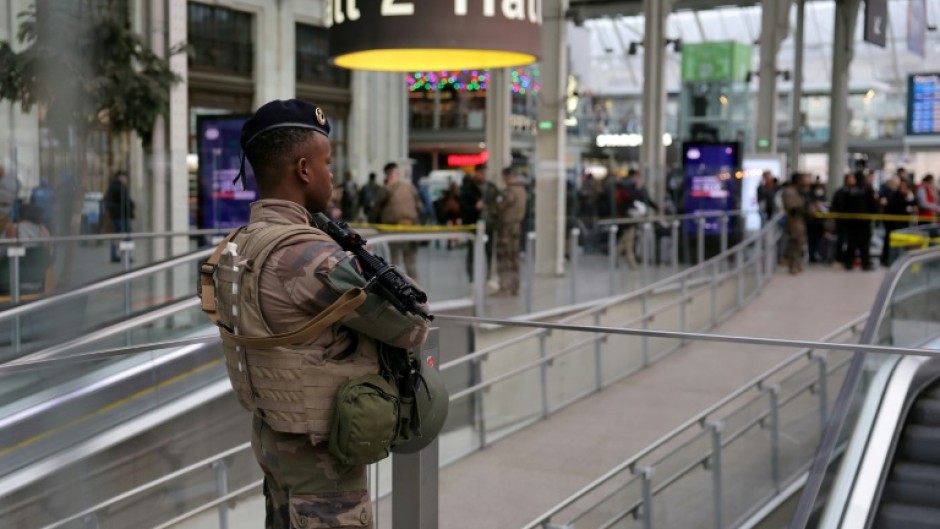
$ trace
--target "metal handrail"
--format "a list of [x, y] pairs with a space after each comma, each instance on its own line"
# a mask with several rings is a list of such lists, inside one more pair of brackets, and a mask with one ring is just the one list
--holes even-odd
[[[605, 311], [611, 307], [629, 300], [651, 294], [658, 289], [670, 286], [713, 266], [718, 262], [738, 253], [743, 252], [745, 248], [767, 236], [768, 230], [776, 229], [773, 221], [760, 231], [753, 234], [733, 247], [726, 250], [701, 263], [685, 269], [678, 273], [650, 284], [638, 290], [597, 300], [584, 309], [559, 320], [561, 323], [591, 316], [599, 312]], [[441, 365], [439, 369], [444, 370], [454, 366], [473, 361], [505, 347], [546, 333], [546, 329], [527, 333], [498, 344], [484, 348]], [[520, 317], [504, 321], [523, 321]], [[779, 215], [774, 218], [775, 221], [783, 217]]]
[[223, 236], [228, 233], [229, 229], [197, 229], [199, 230], [121, 233], [66, 236], [54, 236], [24, 239], [18, 238], [0, 238], [0, 247], [13, 246], [24, 244], [42, 244], [120, 240], [146, 239], [214, 235]]
[[665, 215], [638, 217], [628, 217], [598, 220], [596, 224], [600, 226], [605, 226], [639, 224], [654, 222], [664, 222], [713, 218], [725, 218], [739, 217], [746, 213], [757, 211], [740, 209], [738, 210], [709, 212], [679, 214], [673, 215]]
[[[639, 461], [673, 440], [693, 426], [705, 424], [709, 416], [750, 391], [761, 386], [763, 382], [802, 358], [815, 349], [828, 349], [828, 345], [818, 344], [823, 346], [802, 349], [753, 378], [737, 390], [726, 396], [664, 435], [647, 447], [610, 470], [547, 511], [524, 527], [523, 529], [535, 529], [549, 522], [553, 517], [585, 496], [603, 485], [612, 478], [626, 470], [632, 470]], [[824, 336], [821, 340], [825, 341], [840, 335], [847, 330], [853, 330], [860, 323], [866, 321], [868, 313], [851, 321]]]
[[32, 312], [48, 308], [62, 302], [86, 295], [90, 295], [102, 290], [123, 285], [130, 281], [136, 280], [208, 257], [213, 253], [214, 248], [200, 250], [170, 259], [166, 261], [114, 276], [76, 289], [42, 298], [32, 302], [15, 306], [0, 312], [0, 322], [10, 320]]

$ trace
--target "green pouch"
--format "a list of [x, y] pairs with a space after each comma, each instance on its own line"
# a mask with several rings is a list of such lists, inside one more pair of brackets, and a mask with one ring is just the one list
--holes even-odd
[[348, 380], [338, 389], [328, 444], [329, 452], [343, 465], [364, 465], [374, 463], [388, 456], [392, 444], [397, 436], [399, 428], [399, 397], [397, 388], [380, 375], [374, 374]]

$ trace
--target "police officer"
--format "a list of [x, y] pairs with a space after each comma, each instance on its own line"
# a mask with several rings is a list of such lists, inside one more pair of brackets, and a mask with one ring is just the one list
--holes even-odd
[[500, 289], [496, 295], [517, 296], [519, 289], [519, 257], [521, 224], [525, 217], [527, 201], [527, 194], [524, 183], [512, 174], [511, 168], [503, 168], [502, 174], [506, 187], [498, 200], [499, 230], [497, 245], [497, 261]]
[[[329, 425], [337, 389], [345, 380], [379, 372], [376, 349], [381, 341], [401, 348], [419, 346], [428, 334], [425, 320], [403, 315], [370, 292], [365, 302], [299, 344], [270, 346], [277, 335], [297, 335], [318, 317], [329, 314], [352, 288], [366, 285], [353, 258], [322, 232], [310, 227], [311, 213], [324, 210], [332, 192], [330, 125], [320, 107], [295, 99], [272, 101], [260, 107], [241, 129], [240, 144], [257, 180], [261, 200], [252, 204], [249, 224], [233, 233], [223, 256], [239, 266], [218, 267], [213, 285], [228, 372], [240, 403], [253, 412], [252, 447], [265, 477], [266, 529], [331, 527], [336, 528], [373, 528], [371, 504], [365, 466], [341, 465], [328, 449]], [[206, 281], [203, 277], [203, 310], [207, 311]], [[237, 282], [237, 290], [225, 281]]]

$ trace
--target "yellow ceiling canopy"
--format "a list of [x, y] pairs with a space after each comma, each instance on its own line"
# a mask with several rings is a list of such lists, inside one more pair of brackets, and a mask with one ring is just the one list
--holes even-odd
[[460, 70], [521, 66], [537, 61], [541, 51], [541, 0], [509, 0], [501, 2], [478, 2], [471, 0], [445, 0], [381, 1], [332, 0], [327, 2], [329, 8], [328, 17], [332, 23], [330, 31], [330, 47], [333, 63], [341, 67], [360, 70], [393, 71]]

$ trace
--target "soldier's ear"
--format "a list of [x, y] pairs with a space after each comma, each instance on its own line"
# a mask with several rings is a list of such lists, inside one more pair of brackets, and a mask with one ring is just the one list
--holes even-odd
[[295, 171], [298, 178], [305, 183], [308, 183], [310, 179], [310, 169], [308, 161], [305, 157], [300, 157], [295, 163]]

